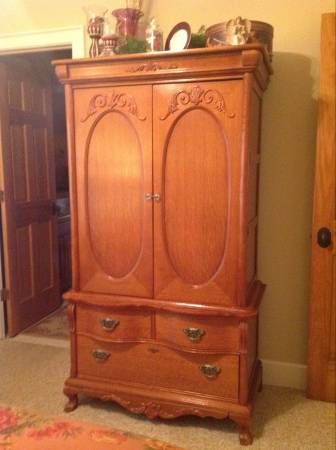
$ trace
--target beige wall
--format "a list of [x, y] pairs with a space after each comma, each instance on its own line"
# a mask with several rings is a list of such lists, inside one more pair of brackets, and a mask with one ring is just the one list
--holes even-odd
[[[166, 35], [175, 23], [187, 20], [195, 31], [203, 24], [210, 25], [239, 15], [252, 19], [265, 21], [273, 24], [275, 30], [274, 43], [274, 74], [264, 100], [260, 202], [260, 232], [259, 275], [268, 286], [262, 307], [260, 343], [261, 358], [292, 363], [305, 364], [306, 356], [308, 288], [313, 168], [315, 144], [316, 120], [316, 106], [320, 25], [320, 17], [323, 12], [331, 12], [334, 8], [334, 0], [304, 0], [300, 2], [291, 0], [274, 1], [258, 0], [254, 1], [240, 0], [229, 2], [221, 0], [145, 0], [151, 15], [157, 15]], [[1, 2], [1, 34], [77, 25], [84, 22], [84, 15], [81, 10], [82, 0], [58, 0], [52, 3], [41, 0], [13, 0]], [[114, 8], [124, 5], [122, 0], [112, 0], [104, 2]]]
[[242, 0], [227, 2], [220, 0], [165, 0], [153, 2], [153, 11], [160, 19], [163, 29], [167, 32], [177, 21], [188, 20], [195, 31], [203, 24], [210, 25], [238, 15], [271, 23], [274, 27], [274, 54], [273, 63], [274, 73], [264, 99], [262, 138], [262, 157], [260, 189], [259, 260], [259, 276], [267, 285], [261, 311], [260, 336], [260, 356], [265, 359], [294, 363], [305, 364], [306, 360], [308, 290], [313, 171], [315, 149], [317, 80], [320, 36], [320, 17], [322, 13], [331, 11], [335, 8], [333, 0], [304, 0], [298, 3], [292, 0], [272, 1], [258, 0], [253, 2]]

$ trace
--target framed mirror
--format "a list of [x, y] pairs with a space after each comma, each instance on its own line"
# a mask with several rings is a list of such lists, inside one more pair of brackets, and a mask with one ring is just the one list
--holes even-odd
[[190, 25], [186, 22], [181, 22], [174, 26], [174, 27], [170, 32], [166, 40], [165, 45], [165, 50], [176, 51], [180, 51], [184, 49], [188, 48], [190, 42], [191, 36], [191, 29]]

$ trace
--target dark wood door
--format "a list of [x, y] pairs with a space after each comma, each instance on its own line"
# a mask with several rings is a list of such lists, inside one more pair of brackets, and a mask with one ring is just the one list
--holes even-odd
[[311, 291], [308, 358], [308, 397], [328, 401], [336, 401], [336, 208], [335, 204], [336, 196], [336, 173], [335, 114], [336, 108], [335, 95], [336, 77], [335, 54], [336, 47], [335, 38], [335, 13], [322, 15], [320, 83], [316, 162], [315, 173], [314, 203], [312, 234]]
[[155, 290], [155, 297], [169, 300], [197, 301], [230, 305], [234, 304], [237, 291], [237, 281], [239, 277], [239, 246], [238, 233], [240, 222], [241, 171], [242, 157], [240, 131], [243, 88], [239, 80], [221, 82], [160, 85], [154, 87], [153, 102], [154, 120], [154, 192], [160, 196], [154, 204], [155, 224], [155, 274], [154, 278]]
[[[152, 193], [152, 86], [116, 86], [102, 88], [74, 89], [74, 109], [76, 125], [74, 157], [75, 162], [71, 181], [76, 180], [76, 198], [72, 199], [73, 210], [78, 210], [78, 223], [74, 224], [75, 234], [74, 247], [78, 228], [78, 251], [73, 251], [75, 280], [79, 268], [78, 286], [72, 288], [88, 292], [151, 297], [153, 293], [152, 212], [153, 205], [151, 201], [146, 201], [146, 193]], [[73, 216], [77, 217], [76, 211]]]
[[13, 336], [28, 326], [36, 322], [59, 306], [61, 301], [59, 293], [58, 268], [54, 210], [55, 192], [51, 89], [39, 80], [37, 75], [33, 76], [30, 68], [18, 63], [8, 64], [1, 63], [0, 69], [1, 183], [4, 196], [1, 206], [5, 274], [6, 287], [9, 291], [7, 306], [7, 315], [8, 335]]

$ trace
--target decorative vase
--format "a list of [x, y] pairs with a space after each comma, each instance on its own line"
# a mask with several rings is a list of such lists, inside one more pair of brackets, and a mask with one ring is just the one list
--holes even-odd
[[113, 16], [117, 19], [116, 29], [116, 33], [121, 37], [125, 38], [128, 36], [135, 37], [137, 30], [139, 18], [143, 16], [143, 12], [139, 9], [131, 8], [123, 8], [121, 9], [117, 9], [112, 12]]

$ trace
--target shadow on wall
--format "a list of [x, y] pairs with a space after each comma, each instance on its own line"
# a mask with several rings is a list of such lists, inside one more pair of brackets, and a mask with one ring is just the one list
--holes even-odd
[[304, 364], [306, 359], [310, 246], [313, 182], [316, 136], [317, 102], [313, 97], [315, 90], [312, 75], [312, 60], [306, 56], [288, 53], [275, 53], [273, 60], [274, 74], [264, 98], [260, 191], [259, 252], [259, 278], [268, 285], [262, 306], [260, 342], [260, 358]]

